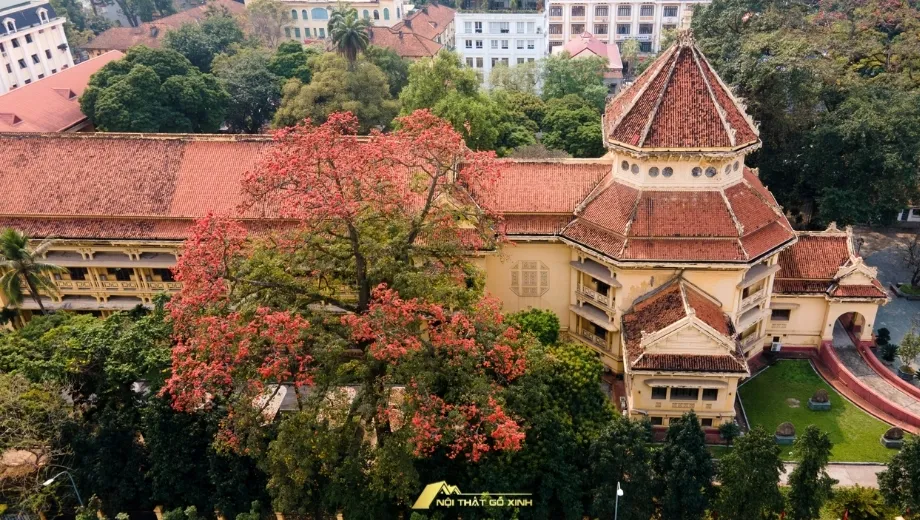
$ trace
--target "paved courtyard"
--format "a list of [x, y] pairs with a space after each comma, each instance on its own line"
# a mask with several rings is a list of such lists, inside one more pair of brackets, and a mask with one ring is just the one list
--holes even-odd
[[[828, 475], [838, 481], [838, 486], [851, 486], [858, 485], [865, 487], [878, 488], [877, 474], [886, 469], [886, 465], [880, 464], [836, 464], [832, 463], [827, 468]], [[790, 473], [794, 470], [797, 465], [796, 463], [785, 463], [786, 473], [782, 474], [780, 478], [781, 484], [786, 485]]]
[[914, 232], [897, 229], [889, 230], [870, 230], [859, 228], [855, 230], [856, 240], [862, 240], [860, 254], [864, 257], [866, 264], [878, 268], [878, 278], [892, 297], [888, 304], [880, 308], [874, 325], [875, 329], [886, 327], [891, 333], [891, 342], [898, 344], [911, 326], [912, 321], [920, 315], [920, 301], [912, 301], [895, 297], [888, 288], [890, 284], [902, 283], [909, 280], [909, 274], [900, 257], [899, 246], [914, 236]]

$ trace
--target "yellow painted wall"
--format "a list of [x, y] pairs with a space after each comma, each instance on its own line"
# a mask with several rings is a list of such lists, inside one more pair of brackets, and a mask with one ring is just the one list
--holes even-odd
[[771, 303], [772, 307], [787, 305], [799, 305], [791, 309], [789, 321], [774, 321], [767, 317], [767, 332], [770, 339], [779, 335], [781, 343], [792, 346], [819, 346], [821, 342], [822, 329], [826, 319], [827, 302], [823, 295], [819, 296], [774, 296]]
[[[630, 409], [634, 418], [640, 417], [646, 414], [650, 417], [658, 416], [666, 418], [663, 424], [667, 425], [667, 418], [678, 417], [692, 409], [702, 418], [714, 418], [713, 426], [729, 421], [735, 416], [734, 403], [739, 377], [716, 374], [705, 375], [693, 374], [672, 375], [664, 373], [658, 374], [632, 373], [626, 378], [627, 390], [630, 395]], [[668, 399], [661, 400], [652, 398], [652, 390], [647, 381], [672, 379], [685, 381], [700, 380], [701, 382], [715, 378], [726, 383], [726, 387], [718, 389], [719, 393], [717, 400], [713, 401], [702, 401], [702, 388], [697, 401], [672, 400]]]

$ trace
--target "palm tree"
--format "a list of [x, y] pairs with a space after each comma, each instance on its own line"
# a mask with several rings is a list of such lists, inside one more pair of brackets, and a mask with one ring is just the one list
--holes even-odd
[[359, 17], [356, 9], [340, 6], [332, 11], [329, 23], [329, 34], [336, 49], [346, 57], [349, 63], [349, 67], [353, 67], [359, 53], [364, 51], [369, 46], [369, 33], [370, 21]]
[[46, 313], [39, 291], [43, 291], [48, 294], [58, 294], [58, 289], [49, 275], [66, 272], [66, 268], [42, 261], [42, 256], [50, 247], [52, 243], [47, 239], [30, 251], [28, 244], [28, 237], [11, 228], [7, 228], [0, 235], [0, 254], [2, 258], [0, 265], [4, 271], [0, 278], [0, 291], [6, 298], [10, 304], [19, 305], [23, 300], [23, 284], [28, 288], [31, 296], [37, 304], [42, 314]]

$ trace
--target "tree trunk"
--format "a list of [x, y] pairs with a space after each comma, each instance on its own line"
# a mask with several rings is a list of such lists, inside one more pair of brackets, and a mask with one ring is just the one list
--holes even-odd
[[23, 278], [28, 286], [33, 299], [37, 304], [39, 308], [42, 315], [46, 315], [47, 313], [41, 300], [41, 298], [37, 290], [28, 278], [28, 277], [23, 275]]

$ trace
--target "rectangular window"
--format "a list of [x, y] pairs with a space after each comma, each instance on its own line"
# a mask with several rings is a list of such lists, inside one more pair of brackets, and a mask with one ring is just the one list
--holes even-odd
[[571, 16], [576, 17], [584, 17], [585, 13], [585, 6], [572, 6], [571, 11]]
[[24, 83], [27, 84], [29, 84], [33, 81], [30, 79], [26, 79]]
[[556, 35], [561, 35], [563, 32], [562, 28], [562, 24], [550, 24], [549, 27], [549, 34]]
[[306, 38], [310, 38], [311, 36], [311, 32], [310, 28], [304, 28], [304, 33]]
[[57, 69], [52, 69], [51, 72], [53, 74], [57, 73]]
[[517, 58], [517, 64], [521, 64], [525, 63], [525, 59], [523, 58]]
[[563, 42], [559, 41], [552, 41], [548, 43], [549, 51], [551, 54], [554, 48], [562, 46]]
[[585, 31], [585, 25], [580, 23], [578, 24], [572, 24], [571, 27], [571, 31], [572, 35], [579, 35]]
[[627, 17], [631, 16], [631, 6], [627, 5], [623, 6], [619, 6], [617, 12], [617, 16], [622, 17]]
[[704, 389], [702, 395], [702, 400], [707, 401], [714, 401], [718, 400], [718, 393], [719, 393], [718, 389]]
[[5, 47], [3, 43], [0, 43], [0, 52], [4, 52], [6, 51]]
[[791, 314], [791, 309], [772, 309], [771, 314], [771, 321], [789, 321]]
[[31, 57], [34, 64], [38, 64], [40, 63], [40, 59], [38, 55], [37, 54], [33, 54]]
[[535, 58], [531, 58], [533, 57], [527, 59], [528, 63], [530, 62], [534, 62], [535, 60]]
[[38, 79], [42, 79], [46, 76], [43, 73], [38, 75]]
[[595, 16], [598, 17], [607, 17], [609, 13], [609, 7], [607, 6], [597, 6], [595, 9]]
[[650, 17], [654, 16], [654, 5], [642, 5], [640, 8], [640, 17]]
[[658, 417], [652, 416], [654, 417], [650, 417], [650, 421], [651, 425], [655, 426], [659, 426], [663, 425], [663, 418], [659, 416]]
[[607, 35], [608, 33], [608, 25], [606, 24], [595, 24], [594, 29], [595, 36], [596, 35]]
[[535, 48], [535, 40], [527, 40], [527, 49], [532, 50], [536, 49]]
[[45, 54], [48, 59], [50, 59], [52, 58], [52, 54], [50, 50], [45, 50]]
[[506, 66], [510, 66], [510, 62], [509, 58], [501, 58], [501, 63]]
[[483, 49], [483, 40], [476, 40], [475, 43], [475, 48], [478, 49]]
[[117, 268], [112, 271], [114, 271], [114, 275], [117, 281], [131, 281], [131, 276], [133, 273], [133, 269], [123, 268]]
[[639, 24], [639, 34], [642, 35], [648, 35], [652, 34], [653, 30], [653, 25], [651, 24]]
[[174, 280], [173, 273], [171, 269], [154, 268], [152, 271], [154, 276], [158, 276], [162, 281], [167, 282], [173, 282]]
[[17, 38], [13, 38], [12, 40], [13, 48], [19, 48], [20, 46], [19, 42]]
[[285, 36], [289, 38], [291, 37], [291, 31], [289, 27], [285, 27], [284, 29], [285, 33]]
[[492, 49], [498, 49], [499, 40], [490, 40], [490, 45]]
[[474, 66], [474, 58], [470, 57], [467, 57], [466, 60], [466, 65], [471, 68]]
[[665, 24], [662, 26], [662, 30], [665, 31], [676, 30], [676, 25], [674, 24]]
[[652, 399], [660, 400], [667, 399], [667, 387], [652, 387]]
[[711, 428], [713, 425], [713, 419], [711, 418], [703, 418], [705, 419], [701, 419], [701, 426], [705, 428]]
[[500, 22], [499, 25], [499, 32], [502, 34], [506, 34], [510, 33], [510, 22]]
[[549, 16], [554, 17], [561, 17], [562, 15], [562, 7], [560, 6], [555, 5], [550, 7], [549, 12]]
[[494, 68], [497, 64], [499, 60], [497, 57], [493, 57], [492, 59], [491, 57], [491, 66]]
[[522, 34], [526, 32], [526, 22], [517, 22], [516, 27], [516, 29], [518, 34]]
[[469, 21], [468, 21], [464, 23], [464, 29], [465, 33], [472, 33], [473, 31], [473, 23]]
[[33, 40], [30, 34], [26, 34], [25, 37], [26, 43], [32, 43]]
[[325, 38], [326, 37], [325, 28], [320, 28], [318, 29], [319, 33], [319, 37], [321, 38]]
[[25, 69], [27, 67], [26, 63], [24, 59], [20, 59], [19, 58], [18, 63], [21, 69]]
[[629, 35], [631, 30], [631, 25], [629, 24], [618, 24], [617, 27], [617, 34], [620, 35]]
[[466, 40], [465, 41], [465, 48], [468, 49], [472, 49], [473, 47], [473, 41], [468, 39]]
[[501, 40], [501, 48], [504, 49], [509, 49], [509, 40]]
[[10, 64], [6, 64], [6, 68], [9, 74], [13, 72]]
[[484, 66], [484, 62], [482, 57], [477, 57], [476, 60], [476, 67], [481, 69]]
[[670, 395], [671, 400], [687, 400], [694, 401], [698, 400], [699, 394], [699, 388], [671, 388]]
[[663, 9], [663, 16], [666, 17], [676, 17], [677, 15], [678, 10], [678, 6], [664, 6]]
[[525, 41], [523, 40], [517, 40], [516, 44], [516, 48], [522, 50], [523, 50], [525, 45]]
[[300, 38], [301, 36], [301, 32], [300, 28], [294, 28], [294, 34], [296, 38]]
[[87, 268], [72, 267], [68, 269], [71, 280], [80, 281], [85, 280], [88, 273]]
[[527, 25], [527, 34], [534, 34], [535, 32], [535, 22], [528, 22]]
[[475, 28], [474, 32], [477, 33], [481, 34], [483, 31], [482, 22], [474, 22], [474, 26]]

